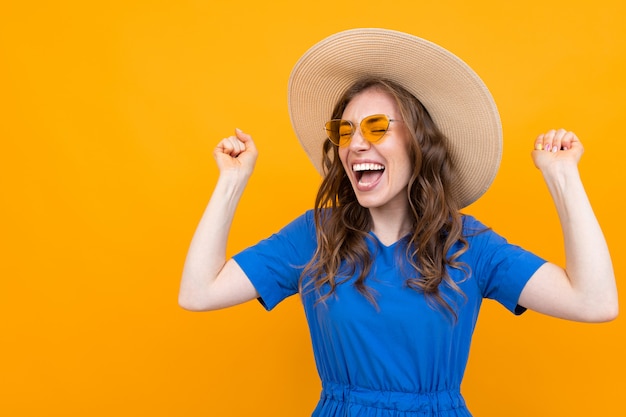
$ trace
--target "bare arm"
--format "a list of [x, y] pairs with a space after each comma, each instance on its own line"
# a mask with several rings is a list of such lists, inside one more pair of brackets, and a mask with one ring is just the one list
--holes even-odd
[[226, 261], [226, 243], [236, 208], [256, 162], [257, 151], [251, 137], [237, 129], [236, 134], [221, 141], [215, 149], [213, 154], [220, 171], [218, 180], [208, 205], [197, 227], [188, 251], [179, 291], [179, 305], [187, 310], [204, 311], [223, 308], [244, 302], [258, 297], [257, 292], [245, 274], [233, 260]]
[[576, 321], [597, 322], [613, 320], [618, 315], [618, 299], [612, 263], [606, 242], [588, 199], [580, 178], [577, 165], [583, 153], [583, 147], [575, 134], [561, 129], [557, 131], [553, 130], [541, 135], [537, 138], [532, 156], [535, 164], [541, 171], [555, 204], [562, 228], [565, 246], [566, 262], [565, 269], [550, 263], [545, 264], [533, 275], [520, 296], [519, 304], [536, 311], [553, 316]]

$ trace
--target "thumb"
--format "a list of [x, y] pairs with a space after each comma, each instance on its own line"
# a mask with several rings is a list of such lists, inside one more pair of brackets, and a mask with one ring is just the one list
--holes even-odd
[[255, 164], [258, 153], [255, 145], [251, 135], [244, 132], [240, 129], [236, 127], [235, 132], [236, 138], [242, 143], [245, 148], [239, 158], [241, 162], [246, 164], [251, 167]]
[[241, 129], [237, 128], [235, 130], [235, 134], [238, 139], [244, 144], [247, 150], [255, 148], [255, 144], [250, 135], [244, 132]]

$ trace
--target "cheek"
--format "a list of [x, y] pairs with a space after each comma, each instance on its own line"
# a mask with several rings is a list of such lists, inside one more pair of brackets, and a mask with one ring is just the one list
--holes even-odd
[[410, 176], [416, 171], [420, 171], [421, 164], [422, 158], [421, 150], [415, 147], [411, 144], [407, 144], [407, 150], [405, 156], [405, 163]]
[[338, 151], [339, 158], [344, 168], [345, 169], [347, 170], [346, 164], [347, 154], [347, 149], [343, 148], [344, 149], [340, 148]]
[[412, 175], [414, 170], [413, 165], [413, 160], [407, 155], [396, 162], [398, 162], [399, 173], [398, 173], [400, 178], [402, 178], [402, 182], [408, 182]]

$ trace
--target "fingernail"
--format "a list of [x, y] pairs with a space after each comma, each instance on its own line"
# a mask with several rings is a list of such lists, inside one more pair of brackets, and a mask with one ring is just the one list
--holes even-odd
[[235, 132], [242, 133], [242, 130], [238, 128], [234, 129], [237, 131]]
[[535, 145], [535, 149], [538, 150], [542, 150], [543, 148], [542, 144], [540, 143], [538, 143]]
[[556, 153], [558, 151], [558, 147], [553, 147], [552, 150], [553, 153]]
[[551, 145], [550, 144], [546, 144], [545, 146], [545, 150], [548, 151], [552, 150], [551, 149]]

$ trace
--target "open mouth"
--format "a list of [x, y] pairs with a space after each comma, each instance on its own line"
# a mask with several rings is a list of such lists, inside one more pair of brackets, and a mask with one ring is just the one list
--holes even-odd
[[375, 163], [359, 163], [352, 166], [353, 171], [355, 174], [357, 180], [360, 185], [366, 185], [375, 183], [382, 175], [382, 174], [385, 169], [383, 165]]

